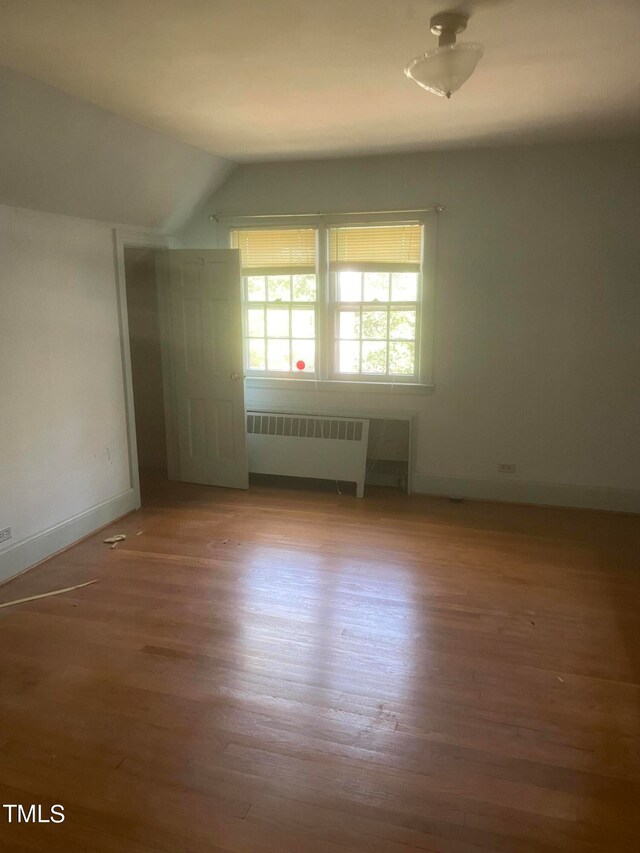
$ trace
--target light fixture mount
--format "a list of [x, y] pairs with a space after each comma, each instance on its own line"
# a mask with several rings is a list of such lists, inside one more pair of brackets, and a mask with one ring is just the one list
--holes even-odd
[[453, 93], [457, 91], [471, 75], [483, 54], [483, 48], [480, 44], [465, 42], [456, 45], [456, 38], [459, 33], [464, 32], [467, 26], [468, 16], [462, 12], [440, 12], [430, 19], [430, 31], [440, 39], [436, 49], [416, 57], [405, 66], [405, 75], [424, 89], [436, 95], [449, 99]]
[[456, 40], [456, 36], [466, 29], [468, 20], [468, 16], [461, 13], [453, 12], [442, 12], [433, 16], [430, 21], [430, 27], [431, 33], [439, 37], [439, 46], [444, 46], [450, 44], [454, 44]]

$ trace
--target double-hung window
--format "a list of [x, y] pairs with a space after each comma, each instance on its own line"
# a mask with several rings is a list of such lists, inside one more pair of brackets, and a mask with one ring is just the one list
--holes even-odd
[[328, 224], [320, 221], [312, 227], [235, 228], [231, 230], [231, 246], [241, 249], [245, 348], [245, 368], [248, 376], [306, 380], [313, 379], [348, 382], [423, 383], [421, 329], [423, 325], [423, 264], [424, 224], [417, 222], [399, 222], [364, 224]]
[[332, 374], [334, 378], [418, 382], [418, 347], [420, 274], [422, 245], [422, 226], [417, 224], [398, 224], [394, 225], [357, 227], [342, 226], [330, 228], [328, 232], [329, 250], [330, 304], [333, 316]]
[[317, 282], [317, 230], [313, 228], [269, 229], [237, 230], [232, 232], [232, 245], [241, 250], [244, 299], [245, 367], [249, 374], [286, 377], [316, 375], [318, 293]]

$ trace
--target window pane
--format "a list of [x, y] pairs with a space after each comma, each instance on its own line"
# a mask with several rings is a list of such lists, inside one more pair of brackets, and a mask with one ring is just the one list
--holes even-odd
[[267, 282], [268, 296], [268, 301], [276, 301], [289, 302], [291, 297], [291, 277], [286, 275], [281, 275], [277, 276], [268, 276]]
[[290, 371], [290, 364], [289, 340], [283, 340], [279, 339], [271, 340], [267, 340], [267, 359], [268, 369], [272, 371]]
[[265, 301], [266, 296], [265, 285], [265, 276], [248, 276], [246, 280], [247, 284], [247, 297], [249, 301]]
[[358, 272], [339, 272], [339, 300], [346, 302], [360, 302], [362, 298], [362, 274]]
[[300, 301], [312, 302], [316, 300], [316, 279], [315, 275], [309, 274], [307, 275], [294, 275], [292, 280], [293, 300]]
[[[293, 370], [296, 372], [313, 372], [315, 369], [315, 341], [311, 340], [294, 340], [292, 342], [292, 358]], [[297, 362], [303, 362], [304, 366], [301, 371], [297, 366]]]
[[265, 348], [265, 344], [264, 340], [249, 340], [249, 369], [266, 370]]
[[264, 337], [265, 333], [264, 316], [264, 311], [261, 307], [260, 309], [248, 309], [247, 314], [247, 335], [250, 337]]
[[387, 372], [387, 346], [386, 342], [363, 342], [362, 347], [362, 373], [383, 374]]
[[268, 308], [267, 311], [267, 335], [270, 337], [289, 337], [289, 309]]
[[383, 301], [385, 302], [389, 300], [389, 273], [364, 273], [364, 301]]
[[315, 312], [312, 310], [292, 310], [292, 336], [298, 338], [314, 338], [315, 334]]
[[360, 312], [346, 311], [341, 311], [339, 315], [339, 339], [359, 339], [360, 335]]
[[392, 300], [397, 301], [417, 301], [417, 293], [418, 273], [392, 273]]
[[408, 310], [406, 311], [390, 311], [390, 338], [401, 339], [408, 339], [413, 340], [415, 337], [415, 322], [416, 312]]
[[389, 373], [398, 375], [407, 374], [411, 375], [415, 373], [415, 347], [413, 343], [407, 342], [391, 342], [389, 346]]
[[339, 359], [338, 372], [343, 373], [360, 373], [360, 357], [359, 350], [360, 344], [355, 341], [339, 341]]
[[362, 330], [362, 338], [368, 338], [387, 339], [387, 311], [363, 311]]

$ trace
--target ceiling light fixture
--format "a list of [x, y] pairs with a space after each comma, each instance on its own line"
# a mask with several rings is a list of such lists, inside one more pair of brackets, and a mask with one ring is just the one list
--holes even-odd
[[435, 15], [430, 22], [431, 32], [439, 37], [439, 46], [434, 50], [416, 57], [409, 62], [404, 70], [406, 76], [428, 91], [439, 96], [448, 98], [461, 87], [472, 74], [483, 54], [483, 48], [480, 44], [468, 42], [456, 45], [456, 36], [466, 29], [468, 19], [466, 15], [454, 12], [445, 12]]

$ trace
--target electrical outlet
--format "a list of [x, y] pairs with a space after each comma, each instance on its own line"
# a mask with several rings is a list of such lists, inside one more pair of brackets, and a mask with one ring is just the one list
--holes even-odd
[[516, 469], [516, 465], [512, 463], [498, 463], [498, 471], [501, 473], [506, 473], [511, 474], [515, 473]]
[[0, 542], [11, 539], [11, 529], [12, 528], [8, 527], [1, 530], [0, 531]]

